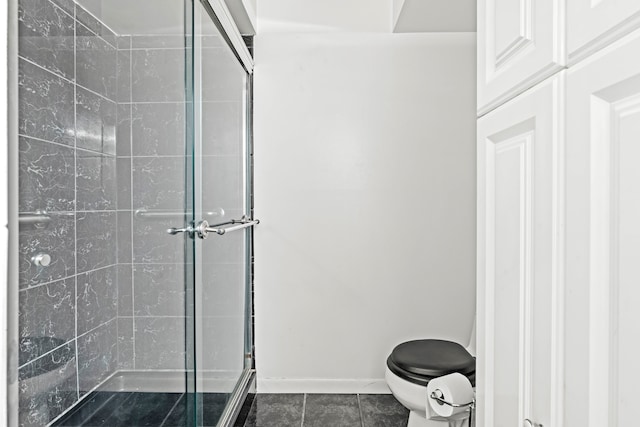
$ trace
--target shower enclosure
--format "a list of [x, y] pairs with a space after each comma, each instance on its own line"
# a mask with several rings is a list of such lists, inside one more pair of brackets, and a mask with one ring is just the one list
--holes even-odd
[[17, 200], [11, 226], [15, 250], [10, 287], [15, 316], [10, 316], [9, 426], [84, 425], [213, 426], [232, 422], [253, 380], [251, 305], [252, 216], [251, 137], [251, 57], [221, 0], [9, 0], [15, 2], [17, 42], [10, 57], [17, 71], [15, 139], [10, 144], [16, 162], [11, 181]]

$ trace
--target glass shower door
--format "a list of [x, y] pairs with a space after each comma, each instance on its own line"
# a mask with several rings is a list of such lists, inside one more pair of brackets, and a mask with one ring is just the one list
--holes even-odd
[[237, 404], [240, 389], [246, 382], [252, 365], [249, 333], [250, 302], [249, 281], [251, 227], [243, 227], [250, 220], [248, 150], [249, 76], [231, 47], [207, 1], [195, 1], [193, 18], [193, 68], [194, 94], [193, 128], [194, 132], [193, 173], [194, 208], [196, 223], [203, 230], [204, 220], [213, 230], [203, 235], [195, 232], [194, 273], [194, 351], [197, 425], [212, 426], [226, 423]]

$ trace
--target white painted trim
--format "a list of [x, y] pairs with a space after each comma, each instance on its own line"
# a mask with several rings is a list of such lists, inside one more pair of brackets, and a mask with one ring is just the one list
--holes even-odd
[[384, 379], [355, 379], [351, 380], [347, 379], [295, 379], [273, 378], [257, 378], [257, 389], [258, 393], [313, 393], [336, 394], [392, 394]]
[[566, 69], [567, 67], [551, 63], [543, 69], [531, 76], [493, 100], [478, 109], [477, 114], [478, 118], [480, 118], [504, 104], [543, 82], [553, 77], [557, 74]]
[[551, 376], [552, 380], [551, 389], [551, 422], [553, 426], [560, 427], [564, 426], [564, 374], [565, 288], [565, 258], [566, 186], [565, 140], [566, 124], [566, 72], [562, 72], [553, 83], [553, 120], [552, 179], [552, 277], [551, 346], [552, 361], [551, 368]]
[[572, 66], [577, 63], [629, 34], [640, 28], [640, 12], [631, 16], [625, 20], [574, 51], [568, 54], [568, 65]]
[[253, 74], [253, 59], [247, 48], [227, 6], [224, 0], [204, 0], [211, 7], [232, 44], [234, 49], [237, 53], [244, 67], [249, 74]]

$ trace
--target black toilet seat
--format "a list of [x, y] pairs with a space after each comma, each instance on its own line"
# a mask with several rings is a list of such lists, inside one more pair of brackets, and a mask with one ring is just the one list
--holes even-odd
[[387, 365], [392, 372], [405, 380], [425, 387], [431, 379], [456, 372], [466, 376], [475, 387], [475, 358], [463, 347], [457, 343], [449, 341], [432, 339], [407, 341], [396, 346], [387, 360]]

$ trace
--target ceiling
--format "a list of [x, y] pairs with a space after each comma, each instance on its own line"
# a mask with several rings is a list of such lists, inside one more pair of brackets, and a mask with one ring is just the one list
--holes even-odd
[[393, 32], [399, 33], [414, 32], [476, 32], [476, 0], [394, 0], [394, 25]]
[[384, 33], [429, 32], [476, 32], [476, 0], [257, 0], [258, 33], [334, 32], [380, 32]]
[[[476, 0], [225, 0], [247, 3], [250, 9], [257, 10], [257, 33], [340, 32], [404, 33], [409, 32], [474, 32], [476, 28]], [[184, 3], [180, 0], [78, 0], [76, 1], [108, 25], [118, 34], [182, 34], [184, 25]]]

